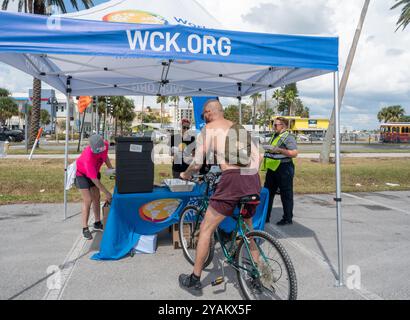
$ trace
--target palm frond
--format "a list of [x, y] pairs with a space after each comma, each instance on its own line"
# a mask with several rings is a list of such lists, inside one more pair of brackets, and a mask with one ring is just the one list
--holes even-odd
[[[92, 0], [81, 0], [82, 3], [86, 9], [92, 8], [91, 7], [95, 5], [93, 4]], [[78, 5], [78, 1], [76, 0], [70, 0], [70, 1], [72, 5], [77, 11], [79, 10]]]
[[25, 1], [23, 0], [19, 0], [18, 7], [18, 12], [22, 12], [23, 6], [25, 3]]
[[401, 15], [396, 23], [397, 27], [396, 31], [402, 27], [404, 31], [404, 29], [410, 24], [410, 0], [396, 0], [397, 3], [393, 6], [392, 5], [391, 10], [393, 10], [401, 6], [403, 6], [402, 10]]
[[2, 8], [1, 6], [2, 10], [7, 10], [9, 2], [9, 0], [3, 0], [2, 3]]

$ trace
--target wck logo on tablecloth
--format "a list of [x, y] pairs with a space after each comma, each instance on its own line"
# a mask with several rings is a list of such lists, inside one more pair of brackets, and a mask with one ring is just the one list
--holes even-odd
[[140, 216], [143, 220], [154, 223], [159, 223], [164, 221], [171, 217], [175, 213], [179, 206], [182, 200], [178, 199], [159, 199], [161, 200], [156, 200], [148, 203], [141, 207], [139, 211]]

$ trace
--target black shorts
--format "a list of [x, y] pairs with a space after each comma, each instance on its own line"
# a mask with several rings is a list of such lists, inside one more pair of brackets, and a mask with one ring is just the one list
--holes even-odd
[[[94, 183], [93, 183], [91, 179], [85, 176], [76, 176], [75, 180], [75, 184], [78, 189], [89, 189], [93, 187], [96, 187]], [[101, 178], [101, 175], [99, 172], [97, 177], [100, 181]]]

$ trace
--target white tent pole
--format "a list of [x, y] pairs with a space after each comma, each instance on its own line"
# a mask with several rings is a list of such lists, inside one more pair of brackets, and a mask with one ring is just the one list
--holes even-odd
[[242, 89], [242, 85], [241, 83], [237, 83], [238, 89], [238, 97], [239, 113], [239, 124], [242, 125], [242, 106], [241, 102], [242, 98], [242, 92], [241, 94]]
[[239, 115], [239, 124], [243, 125], [242, 124], [242, 110], [241, 101], [241, 97], [238, 97], [238, 101]]
[[264, 116], [263, 120], [264, 118], [264, 132], [266, 132], [266, 123], [267, 107], [267, 91], [265, 91], [265, 105]]
[[338, 281], [337, 286], [341, 287], [344, 285], [343, 268], [343, 255], [342, 228], [341, 191], [341, 176], [340, 145], [340, 115], [339, 92], [339, 72], [334, 72], [334, 92], [335, 114], [335, 132], [335, 140], [336, 148], [335, 152], [336, 172], [336, 197], [335, 199], [336, 203], [337, 225], [337, 233], [338, 255]]
[[71, 84], [71, 78], [69, 75], [67, 79], [66, 96], [67, 103], [66, 108], [66, 128], [65, 145], [65, 149], [64, 178], [64, 220], [68, 219], [67, 218], [67, 192], [66, 188], [67, 180], [68, 155], [69, 130], [70, 122], [70, 106]]
[[93, 99], [91, 111], [91, 130], [90, 135], [93, 135], [94, 129], [94, 112], [95, 104], [94, 102], [96, 98], [97, 97], [93, 96]]

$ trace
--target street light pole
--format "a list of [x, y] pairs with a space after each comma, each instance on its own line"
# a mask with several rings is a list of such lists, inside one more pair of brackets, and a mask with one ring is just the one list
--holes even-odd
[[28, 103], [27, 101], [24, 105], [25, 121], [25, 144], [26, 154], [28, 154], [28, 106], [29, 108]]

